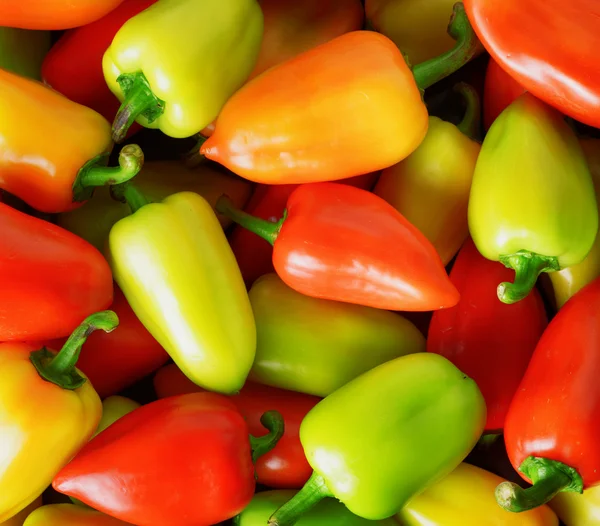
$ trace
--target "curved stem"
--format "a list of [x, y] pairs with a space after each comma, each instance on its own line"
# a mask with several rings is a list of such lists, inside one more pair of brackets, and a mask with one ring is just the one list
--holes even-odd
[[454, 6], [448, 29], [449, 35], [456, 40], [455, 46], [449, 51], [415, 66], [412, 71], [419, 89], [424, 90], [453, 73], [484, 51], [483, 46], [477, 37], [468, 19], [462, 2], [457, 2]]
[[132, 214], [134, 213], [142, 207], [151, 203], [142, 192], [134, 185], [130, 181], [123, 184], [111, 187], [111, 194], [112, 198], [123, 203], [126, 203], [130, 208]]
[[185, 165], [191, 168], [195, 167], [206, 161], [205, 156], [200, 153], [200, 150], [207, 138], [199, 133], [194, 136], [196, 140], [196, 145], [183, 155], [183, 160]]
[[273, 245], [278, 235], [287, 216], [287, 210], [285, 211], [281, 220], [275, 223], [256, 217], [236, 208], [229, 197], [223, 195], [217, 200], [216, 207], [217, 212], [221, 213], [243, 227], [258, 235]]
[[513, 512], [522, 512], [530, 510], [545, 504], [561, 491], [583, 492], [583, 482], [578, 472], [574, 469], [560, 462], [538, 457], [529, 457], [524, 460], [519, 469], [533, 482], [532, 486], [526, 489], [522, 489], [519, 485], [506, 481], [497, 486], [495, 493], [497, 502], [503, 509]]
[[508, 282], [504, 282], [499, 285], [497, 289], [498, 298], [504, 303], [510, 304], [515, 303], [523, 299], [530, 293], [534, 286], [540, 273], [560, 270], [557, 258], [550, 256], [543, 256], [530, 252], [522, 250], [514, 254], [500, 256], [500, 261], [507, 267], [515, 270], [515, 279], [513, 283]]
[[119, 84], [124, 95], [124, 99], [118, 111], [113, 123], [112, 132], [113, 139], [115, 143], [119, 143], [123, 141], [130, 127], [139, 116], [143, 116], [147, 119], [148, 123], [152, 123], [163, 114], [165, 102], [154, 95], [146, 78], [142, 72], [121, 74], [116, 80]]
[[457, 127], [463, 134], [470, 138], [475, 140], [479, 133], [481, 118], [481, 107], [479, 95], [475, 89], [470, 85], [464, 82], [461, 82], [454, 86], [454, 91], [460, 94], [464, 99], [466, 106], [465, 115]]
[[82, 347], [88, 337], [95, 331], [100, 329], [108, 333], [113, 331], [119, 324], [118, 316], [112, 311], [102, 311], [89, 316], [76, 328], [58, 353], [54, 353], [45, 348], [31, 353], [30, 360], [42, 378], [65, 389], [73, 390], [82, 386], [86, 380], [76, 371], [76, 364]]
[[333, 497], [333, 495], [327, 486], [321, 475], [313, 472], [312, 476], [298, 493], [273, 513], [268, 522], [268, 526], [287, 526], [295, 524], [303, 514], [312, 508], [325, 497]]
[[284, 420], [281, 414], [276, 411], [267, 411], [262, 415], [260, 420], [262, 425], [270, 432], [264, 436], [258, 437], [250, 436], [250, 441], [252, 452], [252, 459], [254, 464], [263, 455], [271, 451], [277, 444], [283, 435], [285, 430]]

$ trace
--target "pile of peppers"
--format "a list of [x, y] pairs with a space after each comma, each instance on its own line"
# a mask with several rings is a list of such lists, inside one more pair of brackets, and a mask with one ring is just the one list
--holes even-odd
[[4, 0], [0, 2], [0, 526], [600, 526], [600, 54], [600, 2], [596, 0], [78, 0]]

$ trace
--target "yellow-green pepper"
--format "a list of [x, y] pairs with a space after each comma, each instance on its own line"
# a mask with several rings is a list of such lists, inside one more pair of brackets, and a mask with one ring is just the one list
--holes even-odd
[[100, 433], [122, 417], [140, 407], [142, 406], [133, 400], [122, 396], [110, 396], [103, 400], [102, 405], [102, 416], [96, 432], [94, 436]]
[[119, 30], [103, 58], [104, 75], [109, 88], [123, 102], [113, 124], [113, 137], [117, 143], [124, 139], [130, 125], [136, 120], [145, 127], [156, 128], [175, 138], [189, 137], [199, 132], [214, 120], [229, 97], [246, 81], [257, 60], [263, 33], [263, 14], [256, 0], [161, 0], [127, 21]]
[[498, 296], [504, 303], [513, 303], [527, 296], [535, 284], [539, 273], [559, 270], [582, 262], [592, 248], [598, 228], [598, 212], [593, 183], [584, 154], [575, 134], [558, 112], [526, 92], [515, 101], [495, 120], [484, 141], [476, 166], [469, 202], [469, 227], [472, 238], [481, 254], [491, 260], [500, 261], [506, 266], [515, 270], [515, 283], [501, 283], [498, 288]]
[[574, 492], [560, 492], [549, 502], [549, 506], [551, 507], [566, 526], [592, 526], [600, 524], [600, 486], [596, 486], [584, 490], [583, 494], [579, 494]]
[[40, 507], [31, 514], [26, 520], [23, 526], [133, 526], [129, 524], [95, 510], [81, 506], [70, 504], [54, 504]]

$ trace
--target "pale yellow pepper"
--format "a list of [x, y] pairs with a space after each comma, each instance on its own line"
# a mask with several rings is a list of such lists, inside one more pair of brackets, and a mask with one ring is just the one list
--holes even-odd
[[42, 497], [40, 496], [29, 505], [16, 515], [6, 521], [0, 523], [0, 526], [23, 526], [26, 519], [31, 513], [42, 505]]
[[596, 486], [585, 490], [582, 495], [574, 492], [561, 492], [549, 502], [549, 506], [553, 509], [561, 520], [568, 526], [593, 526], [600, 525], [600, 486]]

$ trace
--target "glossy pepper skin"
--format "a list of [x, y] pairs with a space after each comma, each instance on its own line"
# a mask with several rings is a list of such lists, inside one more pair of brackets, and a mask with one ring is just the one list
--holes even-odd
[[[247, 425], [233, 403], [225, 397], [212, 393], [195, 393], [163, 399], [144, 406], [120, 419], [88, 443], [80, 452], [54, 479], [53, 486], [56, 490], [78, 499], [93, 508], [124, 521], [147, 526], [209, 526], [230, 518], [242, 511], [252, 498], [255, 486], [251, 441]], [[165, 488], [169, 488], [169, 498], [165, 498]]]
[[42, 505], [42, 498], [41, 496], [36, 499], [28, 506], [18, 513], [9, 519], [5, 521], [0, 523], [0, 526], [24, 526], [25, 521], [29, 515]]
[[[265, 435], [265, 430], [260, 421], [262, 416], [266, 411], [275, 410], [281, 414], [285, 423], [285, 432], [273, 450], [260, 457], [255, 464], [257, 483], [275, 488], [301, 488], [313, 472], [307, 461], [299, 439], [299, 428], [304, 416], [320, 401], [317, 397], [262, 385], [247, 381], [239, 394], [229, 397], [247, 421], [250, 433], [256, 436]], [[204, 391], [194, 384], [172, 363], [158, 371], [154, 378], [154, 387], [159, 398]]]
[[[526, 92], [509, 106], [494, 122], [483, 143], [474, 174], [469, 203], [469, 227], [471, 235], [480, 253], [488, 259], [498, 261], [515, 270], [515, 282], [499, 284], [498, 295], [502, 302], [511, 303], [524, 299], [533, 287], [539, 273], [559, 270], [583, 261], [592, 247], [598, 228], [598, 213], [592, 178], [582, 150], [574, 133], [559, 113]], [[554, 219], [548, 222], [548, 214], [553, 214]]]
[[534, 289], [524, 300], [510, 306], [498, 301], [496, 290], [497, 283], [510, 278], [511, 272], [500, 263], [487, 260], [479, 254], [470, 238], [461, 249], [449, 277], [461, 294], [461, 299], [456, 307], [435, 312], [430, 323], [427, 340], [427, 350], [442, 355], [476, 382], [486, 402], [487, 416], [485, 432], [501, 432], [509, 406], [529, 363], [530, 359], [541, 336], [547, 325], [547, 318], [543, 302], [538, 291]]
[[403, 526], [463, 526], [467, 524], [484, 524], [488, 526], [558, 526], [558, 518], [547, 505], [518, 515], [508, 512], [499, 507], [494, 498], [494, 489], [503, 479], [495, 474], [466, 463], [461, 463], [454, 471], [413, 499], [396, 515]]
[[600, 456], [597, 446], [600, 436], [600, 418], [597, 400], [600, 395], [600, 385], [597, 380], [600, 369], [600, 340], [598, 336], [598, 326], [600, 307], [600, 280], [596, 279], [580, 291], [564, 305], [550, 323], [536, 348], [526, 373], [510, 406], [505, 425], [505, 442], [510, 461], [526, 481], [535, 481], [532, 487], [524, 491], [509, 483], [499, 486], [496, 493], [499, 503], [511, 511], [526, 510], [545, 503], [560, 491], [580, 491], [600, 484]]
[[[371, 521], [354, 515], [342, 504], [333, 499], [324, 499], [299, 519], [296, 525], [303, 526], [398, 526], [392, 518], [379, 521]], [[242, 513], [234, 518], [233, 526], [263, 526], [268, 523], [268, 519], [275, 510], [293, 497], [297, 493], [292, 490], [278, 490], [257, 493]]]
[[600, 485], [586, 490], [581, 495], [573, 492], [562, 492], [556, 495], [549, 503], [549, 505], [563, 522], [569, 526], [584, 526], [594, 524], [600, 516]]
[[[255, 64], [260, 48], [263, 31], [263, 19], [262, 12], [256, 0], [205, 0], [200, 6], [196, 0], [162, 0], [126, 22], [117, 33], [103, 59], [103, 69], [106, 82], [111, 90], [123, 103], [113, 123], [113, 136], [117, 142], [123, 139], [130, 125], [136, 120], [145, 127], [157, 129], [174, 138], [189, 137], [197, 133], [214, 120], [226, 101], [246, 80]], [[149, 34], [161, 36], [150, 41], [145, 37]]]
[[313, 298], [297, 292], [290, 288], [275, 274], [268, 274], [256, 280], [249, 294], [257, 329], [257, 347], [256, 356], [249, 378], [254, 381], [272, 386], [324, 397], [330, 394], [361, 374], [383, 363], [403, 355], [425, 351], [425, 340], [421, 333], [410, 321], [395, 313], [364, 306]]
[[113, 330], [119, 323], [113, 312], [107, 311], [88, 317], [74, 332], [68, 343], [56, 354], [46, 348], [38, 349], [33, 345], [22, 343], [4, 343], [0, 347], [0, 434], [3, 438], [3, 468], [0, 474], [0, 522], [12, 517], [36, 499], [49, 485], [56, 474], [84, 445], [95, 431], [100, 420], [102, 409], [100, 399], [89, 382], [75, 367], [78, 353], [88, 334], [96, 329]]
[[94, 436], [102, 432], [119, 419], [142, 406], [133, 400], [120, 396], [110, 396], [102, 401], [102, 417], [99, 423], [98, 427]]
[[0, 27], [0, 68], [7, 70], [16, 74], [35, 79], [41, 79], [41, 67], [44, 57], [50, 48], [51, 42], [51, 37], [49, 31], [32, 31], [14, 28]]
[[436, 249], [443, 263], [447, 265], [456, 254], [468, 235], [468, 203], [472, 179], [481, 145], [471, 138], [479, 124], [480, 112], [477, 94], [473, 88], [465, 84], [457, 86], [466, 100], [468, 109], [465, 118], [458, 127], [437, 117], [430, 117], [427, 135], [417, 149], [403, 161], [382, 171], [373, 192], [387, 201], [426, 236]]
[[483, 118], [485, 129], [488, 130], [496, 119], [511, 103], [527, 91], [522, 86], [500, 67], [500, 65], [491, 57], [486, 70], [484, 85], [483, 110]]
[[113, 299], [113, 288], [110, 268], [100, 253], [85, 241], [61, 228], [0, 203], [0, 321], [0, 341], [41, 341], [65, 336], [71, 333], [83, 318], [99, 310], [109, 307]]
[[110, 233], [108, 244], [109, 259], [114, 277], [136, 315], [187, 376], [197, 384], [207, 389], [228, 394], [236, 392], [243, 386], [254, 360], [256, 345], [256, 331], [252, 310], [240, 272], [217, 217], [208, 202], [196, 193], [182, 192], [171, 195], [161, 202], [146, 204], [115, 224]]
[[257, 219], [234, 209], [223, 199], [216, 204], [218, 210], [267, 239], [273, 244], [273, 266], [280, 278], [290, 287], [298, 292], [313, 297], [391, 310], [424, 311], [450, 307], [458, 303], [458, 293], [449, 280], [442, 263], [435, 249], [424, 236], [395, 209], [381, 198], [367, 191], [336, 183], [303, 184], [293, 192], [287, 201], [287, 211], [282, 220], [276, 223]]
[[269, 526], [285, 526], [326, 496], [334, 496], [356, 515], [371, 520], [380, 520], [393, 516], [414, 496], [453, 470], [468, 454], [479, 438], [485, 422], [485, 404], [476, 384], [442, 356], [428, 353], [418, 353], [390, 361], [360, 376], [320, 402], [303, 420], [300, 430], [300, 438], [309, 462], [314, 470], [313, 476], [300, 492], [270, 518]]
[[[125, 0], [116, 8], [97, 21], [65, 32], [52, 48], [43, 61], [42, 70], [44, 82], [73, 101], [93, 109], [112, 122], [119, 108], [120, 103], [106, 85], [102, 65], [103, 56], [118, 31], [126, 21], [156, 2], [156, 0]], [[139, 130], [139, 125], [135, 124], [130, 131]]]
[[23, 526], [131, 526], [130, 524], [83, 506], [71, 504], [55, 504], [43, 506], [37, 510], [28, 517]]
[[[559, 111], [591, 126], [600, 127], [600, 78], [598, 74], [597, 41], [600, 4], [594, 0], [571, 0], [566, 9], [562, 0], [550, 0], [532, 3], [528, 9], [523, 9], [523, 4], [518, 0], [497, 1], [493, 0], [464, 0], [465, 8], [476, 32], [490, 54], [524, 88]], [[557, 38], [557, 34], [574, 36], [567, 41]]]

